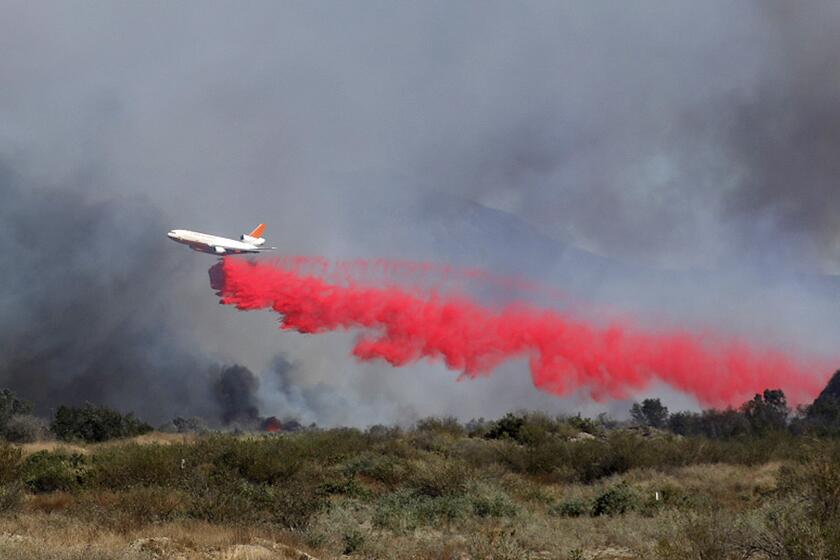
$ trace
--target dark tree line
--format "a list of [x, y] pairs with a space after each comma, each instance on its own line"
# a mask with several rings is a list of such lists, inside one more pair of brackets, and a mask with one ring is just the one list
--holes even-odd
[[779, 389], [767, 389], [739, 407], [720, 410], [710, 409], [699, 412], [683, 412], [670, 413], [659, 399], [647, 399], [633, 405], [630, 412], [634, 422], [642, 426], [668, 430], [676, 434], [688, 436], [703, 436], [716, 439], [752, 435], [761, 435], [789, 431], [795, 434], [840, 435], [840, 370], [834, 376], [812, 405], [801, 407], [794, 411], [789, 406], [783, 391]]
[[19, 398], [10, 389], [1, 389], [0, 394], [0, 436], [7, 441], [18, 442], [26, 442], [35, 441], [46, 436], [48, 431], [59, 439], [70, 441], [98, 442], [138, 435], [151, 431], [152, 427], [130, 414], [123, 414], [107, 407], [89, 404], [79, 407], [60, 406], [49, 424], [45, 420], [31, 415], [32, 404]]

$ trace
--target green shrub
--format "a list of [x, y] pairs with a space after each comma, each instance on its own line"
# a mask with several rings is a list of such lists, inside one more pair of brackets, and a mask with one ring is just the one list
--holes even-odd
[[269, 500], [267, 507], [270, 517], [270, 522], [281, 527], [296, 530], [300, 530], [306, 528], [314, 517], [329, 506], [327, 497], [316, 482], [302, 477], [289, 483], [267, 487]]
[[[802, 511], [798, 519], [783, 509], [774, 515], [767, 516], [767, 522], [787, 548], [793, 547], [793, 543], [802, 548], [808, 541], [816, 539], [826, 551], [824, 557], [840, 557], [840, 469], [840, 450], [836, 446], [814, 445], [805, 449], [804, 456], [799, 462], [785, 466], [780, 470], [778, 484], [779, 492], [782, 497], [797, 506]], [[793, 513], [796, 508], [787, 508]], [[795, 557], [808, 557], [801, 555]]]
[[766, 550], [771, 551], [770, 557], [787, 560], [793, 560], [817, 558], [840, 558], [840, 540], [837, 523], [814, 518], [808, 504], [797, 498], [791, 498], [774, 502], [763, 508], [759, 534], [742, 536], [733, 543], [744, 551], [755, 550]]
[[394, 531], [410, 531], [422, 526], [435, 526], [448, 523], [469, 517], [473, 510], [473, 504], [465, 495], [457, 496], [449, 495], [437, 497], [432, 497], [415, 492], [408, 489], [402, 489], [383, 496], [376, 501], [373, 521], [376, 526], [390, 529]]
[[693, 514], [680, 518], [674, 534], [669, 534], [659, 539], [656, 546], [656, 556], [662, 560], [719, 560], [760, 558], [751, 554], [744, 554], [743, 538], [736, 529], [738, 520], [729, 513], [721, 512], [699, 515]]
[[313, 517], [329, 506], [328, 495], [322, 490], [322, 481], [317, 474], [311, 475], [309, 471], [301, 471], [292, 478], [281, 483], [271, 484], [250, 482], [232, 471], [205, 463], [186, 484], [186, 490], [192, 499], [189, 515], [210, 522], [234, 522], [267, 523], [284, 528], [297, 530], [305, 528]]
[[513, 517], [518, 513], [519, 509], [509, 496], [502, 490], [485, 483], [479, 483], [477, 484], [472, 484], [468, 492], [468, 496], [472, 505], [473, 514], [479, 517], [489, 517], [506, 518]]
[[89, 477], [90, 471], [90, 463], [84, 455], [61, 452], [40, 451], [31, 455], [25, 459], [21, 467], [21, 474], [23, 481], [32, 491], [37, 493], [57, 491], [68, 491], [73, 490], [84, 484]]
[[416, 426], [416, 431], [422, 431], [448, 434], [456, 437], [460, 437], [466, 434], [464, 427], [460, 424], [456, 418], [451, 417], [428, 417], [417, 421]]
[[666, 484], [659, 491], [659, 501], [656, 501], [655, 496], [652, 496], [646, 505], [649, 510], [652, 510], [663, 507], [685, 510], [692, 509], [701, 509], [709, 504], [707, 495], [699, 495], [695, 493], [689, 493], [677, 486]]
[[365, 452], [348, 460], [344, 467], [344, 471], [347, 476], [354, 476], [359, 475], [393, 487], [408, 479], [412, 476], [413, 467], [409, 462], [401, 458], [386, 454], [371, 452]]
[[506, 442], [496, 441], [492, 441], [476, 438], [470, 438], [459, 441], [453, 452], [452, 457], [460, 459], [477, 471], [484, 470], [490, 468], [496, 468], [500, 461], [501, 457], [499, 450], [499, 446], [510, 445]]
[[598, 516], [605, 515], [609, 516], [623, 514], [637, 508], [639, 504], [638, 497], [626, 483], [621, 483], [608, 489], [594, 499], [592, 510], [592, 516]]
[[[509, 413], [491, 425], [483, 437], [489, 439], [508, 439], [524, 445], [533, 446], [539, 446], [556, 436], [568, 437], [579, 431], [567, 420], [562, 421], [540, 412], [530, 412], [519, 415]], [[585, 422], [578, 418], [581, 423]]]
[[250, 482], [271, 484], [288, 480], [296, 474], [301, 469], [307, 454], [318, 455], [317, 453], [307, 453], [295, 440], [276, 438], [262, 438], [251, 440], [225, 440], [225, 450], [216, 457], [216, 464], [237, 471], [239, 475]]
[[622, 474], [637, 466], [641, 466], [642, 460], [642, 454], [648, 444], [636, 437], [624, 434], [611, 434], [607, 442], [589, 441], [579, 443], [575, 453], [571, 454], [570, 461], [572, 467], [576, 471], [581, 482], [590, 483], [600, 479], [618, 474]]
[[352, 529], [343, 535], [343, 542], [344, 546], [343, 553], [345, 555], [350, 555], [359, 550], [363, 545], [365, 541], [365, 537], [363, 533], [357, 529]]
[[532, 475], [545, 475], [555, 473], [568, 465], [570, 455], [568, 442], [557, 440], [553, 440], [535, 447], [524, 447], [512, 444], [500, 445], [496, 450], [499, 462], [512, 471]]
[[319, 491], [324, 494], [329, 495], [339, 495], [359, 497], [365, 496], [368, 492], [361, 486], [356, 478], [352, 476], [337, 475], [335, 479], [332, 477], [319, 485]]
[[592, 510], [591, 505], [581, 500], [566, 500], [552, 507], [550, 511], [552, 514], [564, 517], [580, 517], [589, 514]]
[[583, 550], [578, 548], [569, 550], [565, 557], [568, 560], [584, 560], [585, 556]]
[[579, 432], [583, 432], [595, 435], [601, 435], [603, 432], [603, 425], [600, 423], [595, 421], [590, 418], [583, 418], [579, 415], [566, 418], [566, 422], [570, 427]]
[[459, 494], [450, 493], [433, 496], [406, 488], [381, 496], [375, 503], [373, 521], [376, 526], [398, 531], [410, 531], [423, 526], [437, 526], [473, 517], [486, 518], [511, 518], [518, 514], [519, 508], [505, 492], [486, 483], [470, 483], [466, 492]]
[[454, 459], [449, 460], [434, 458], [415, 466], [409, 479], [405, 481], [405, 484], [419, 494], [431, 497], [438, 497], [452, 495], [462, 495], [466, 490], [471, 474], [469, 468], [463, 463]]
[[138, 485], [153, 486], [176, 486], [194, 465], [187, 462], [186, 458], [190, 452], [189, 445], [179, 444], [166, 445], [129, 443], [121, 445], [110, 446], [97, 450], [92, 458], [93, 469], [92, 478], [97, 485], [113, 489], [123, 489]]
[[189, 516], [212, 523], [239, 522], [254, 522], [259, 521], [261, 517], [265, 517], [265, 509], [270, 506], [271, 497], [264, 485], [252, 485], [230, 474], [212, 472], [204, 477], [197, 477], [188, 484], [186, 490], [190, 498]]
[[67, 441], [79, 440], [87, 442], [100, 442], [115, 439], [135, 436], [150, 432], [151, 426], [135, 418], [131, 413], [124, 415], [110, 408], [88, 404], [81, 407], [75, 407], [59, 406], [49, 428], [61, 439]]
[[607, 440], [591, 440], [579, 442], [572, 442], [554, 438], [538, 446], [519, 448], [515, 446], [500, 448], [499, 452], [501, 461], [514, 471], [527, 473], [533, 475], [553, 475], [561, 481], [590, 483], [605, 477], [623, 473], [638, 466], [646, 466], [648, 462], [655, 462], [652, 451], [656, 444], [644, 440], [632, 434], [614, 433], [609, 436]]
[[814, 518], [820, 520], [836, 520], [840, 523], [840, 452], [835, 449], [828, 449], [818, 446], [812, 446], [806, 451], [807, 455], [797, 463], [783, 466], [779, 473], [778, 488], [782, 495], [800, 497], [805, 501], [813, 513]]
[[316, 459], [321, 465], [333, 465], [343, 461], [349, 457], [370, 449], [373, 442], [377, 439], [354, 428], [339, 428], [328, 430], [298, 433], [293, 437], [280, 438], [280, 441], [292, 442], [300, 448], [302, 454], [309, 458]]

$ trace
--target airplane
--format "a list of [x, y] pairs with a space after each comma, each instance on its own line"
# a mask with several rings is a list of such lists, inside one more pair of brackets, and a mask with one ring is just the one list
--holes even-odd
[[186, 245], [196, 251], [215, 255], [257, 253], [265, 251], [276, 250], [276, 247], [263, 247], [265, 240], [262, 236], [265, 230], [265, 224], [259, 224], [254, 230], [247, 234], [241, 234], [239, 241], [232, 239], [186, 230], [177, 229], [169, 231], [167, 235], [170, 239], [178, 243]]

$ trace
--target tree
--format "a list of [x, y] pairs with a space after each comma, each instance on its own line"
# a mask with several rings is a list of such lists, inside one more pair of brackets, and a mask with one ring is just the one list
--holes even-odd
[[731, 408], [723, 410], [708, 409], [703, 411], [699, 419], [697, 434], [716, 439], [723, 439], [737, 437], [750, 433], [750, 424], [742, 413]]
[[701, 417], [699, 413], [684, 411], [672, 413], [668, 419], [668, 426], [669, 430], [676, 434], [685, 436], [692, 435], [697, 435], [701, 433]]
[[749, 423], [754, 433], [764, 433], [784, 430], [787, 426], [787, 422], [790, 410], [787, 404], [785, 395], [781, 389], [765, 389], [763, 394], [756, 394], [752, 400], [745, 403], [741, 406], [741, 411]]
[[642, 401], [641, 405], [638, 403], [634, 403], [630, 410], [631, 416], [638, 424], [660, 429], [665, 427], [668, 419], [668, 410], [657, 397], [656, 399], [646, 399]]
[[4, 429], [8, 422], [13, 416], [17, 415], [30, 414], [32, 407], [30, 402], [19, 399], [9, 388], [0, 390], [0, 428]]
[[495, 422], [485, 436], [487, 439], [509, 439], [518, 440], [520, 437], [520, 433], [525, 422], [524, 417], [515, 415], [512, 413], [507, 413], [505, 416]]

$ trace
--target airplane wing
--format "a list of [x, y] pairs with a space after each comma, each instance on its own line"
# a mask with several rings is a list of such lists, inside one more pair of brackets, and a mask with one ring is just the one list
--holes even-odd
[[214, 248], [217, 253], [222, 254], [218, 249], [223, 249], [223, 253], [228, 254], [244, 254], [257, 253], [276, 250], [279, 248], [275, 247], [260, 247], [252, 249], [228, 249], [217, 247]]

